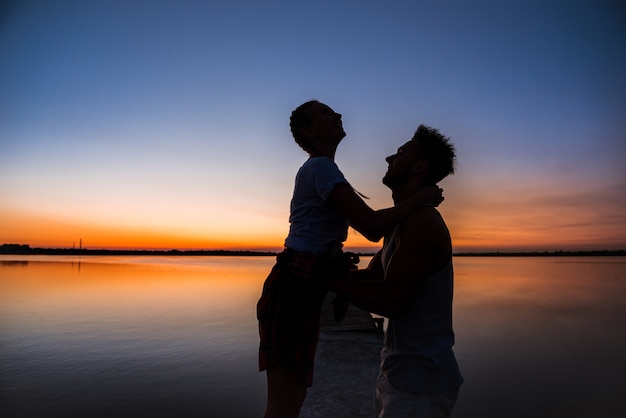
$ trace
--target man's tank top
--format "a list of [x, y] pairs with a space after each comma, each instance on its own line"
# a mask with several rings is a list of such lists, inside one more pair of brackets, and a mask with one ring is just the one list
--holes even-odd
[[[463, 381], [452, 348], [454, 344], [454, 335], [452, 325], [453, 268], [451, 260], [443, 269], [425, 279], [420, 285], [408, 310], [394, 318], [390, 318], [384, 340], [384, 347], [381, 354], [381, 372], [386, 374], [388, 380], [394, 387], [412, 392], [431, 393], [442, 392], [457, 389]], [[386, 238], [382, 251], [382, 262], [386, 271], [395, 248], [395, 240], [396, 228], [390, 236]]]

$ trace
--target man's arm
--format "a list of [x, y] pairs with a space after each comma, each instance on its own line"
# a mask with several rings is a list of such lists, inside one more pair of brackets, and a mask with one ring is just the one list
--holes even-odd
[[375, 210], [369, 207], [363, 200], [348, 184], [340, 183], [335, 186], [328, 198], [330, 204], [349, 220], [351, 226], [372, 242], [377, 242], [397, 224], [407, 218], [420, 206], [426, 203], [434, 203], [440, 201], [440, 189], [434, 186], [424, 187], [412, 196], [401, 203], [390, 208]]
[[[406, 221], [401, 225], [396, 235], [396, 248], [389, 262], [384, 280], [363, 281], [352, 279], [339, 279], [331, 282], [331, 290], [346, 298], [355, 305], [368, 311], [387, 317], [392, 317], [407, 309], [412, 300], [415, 291], [420, 282], [433, 273], [444, 267], [451, 255], [449, 236], [444, 223], [437, 211], [433, 208], [423, 207], [418, 210]], [[378, 276], [383, 269], [380, 263], [380, 271], [374, 277]]]

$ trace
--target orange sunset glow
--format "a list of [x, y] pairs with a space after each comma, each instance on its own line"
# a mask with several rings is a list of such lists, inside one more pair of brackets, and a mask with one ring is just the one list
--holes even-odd
[[[72, 222], [68, 219], [58, 220], [15, 213], [10, 215], [5, 212], [2, 217], [2, 231], [4, 243], [28, 243], [31, 247], [52, 248], [64, 248], [79, 247], [93, 249], [153, 249], [166, 250], [219, 249], [277, 251], [282, 247], [288, 226], [286, 210], [282, 217], [270, 220], [260, 219], [266, 227], [253, 229], [249, 222], [220, 224], [220, 220], [208, 221], [202, 225], [186, 224], [163, 226], [156, 223], [152, 226], [122, 227], [113, 223], [109, 225]], [[625, 247], [623, 231], [610, 225], [602, 229], [576, 210], [568, 212], [533, 209], [531, 213], [490, 211], [486, 214], [475, 210], [458, 211], [448, 201], [439, 208], [448, 221], [456, 252], [471, 251], [523, 251], [621, 249]], [[350, 228], [345, 248], [366, 252], [376, 250], [380, 244], [370, 242]]]

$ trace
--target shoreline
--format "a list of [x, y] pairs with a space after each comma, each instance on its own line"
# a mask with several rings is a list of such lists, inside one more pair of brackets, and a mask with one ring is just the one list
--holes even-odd
[[[176, 249], [166, 250], [158, 250], [126, 249], [122, 250], [110, 249], [40, 248], [32, 248], [26, 244], [1, 244], [0, 249], [0, 255], [96, 255], [100, 256], [113, 255], [139, 255], [144, 256], [148, 255], [163, 256], [275, 256], [280, 252], [268, 251], [240, 250], [180, 250]], [[525, 251], [505, 252], [497, 251], [475, 252], [464, 252], [454, 253], [453, 257], [588, 257], [599, 257], [626, 256], [626, 250], [593, 250], [565, 251], [560, 250], [556, 251]], [[361, 256], [373, 256], [376, 252], [354, 252]]]

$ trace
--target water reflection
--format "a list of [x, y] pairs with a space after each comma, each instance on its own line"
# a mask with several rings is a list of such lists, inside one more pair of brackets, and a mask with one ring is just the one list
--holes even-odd
[[[275, 260], [271, 257], [140, 257], [90, 257], [0, 256], [0, 416], [88, 416], [92, 417], [183, 416], [255, 417], [263, 414], [265, 390], [265, 376], [257, 371], [257, 337], [255, 306], [264, 279]], [[623, 353], [626, 347], [622, 318], [626, 317], [626, 258], [459, 258], [455, 259], [456, 288], [454, 309], [457, 344], [455, 350], [465, 378], [455, 413], [463, 418], [616, 416], [625, 387]]]
[[[577, 417], [610, 416], [615, 412], [621, 392], [626, 388], [623, 377], [626, 371], [622, 357], [626, 342], [621, 319], [626, 316], [626, 258], [496, 258], [474, 259], [456, 258], [455, 327], [457, 338], [456, 352], [466, 379], [457, 409], [465, 412], [464, 417], [504, 416], [509, 417]], [[602, 389], [598, 389], [597, 382], [602, 382]]]
[[[106, 416], [122, 413], [127, 417], [134, 408], [149, 408], [153, 416], [170, 416], [174, 407], [188, 415], [203, 416], [208, 408], [221, 408], [232, 399], [234, 388], [249, 394], [247, 405], [251, 416], [258, 416], [263, 404], [264, 377], [257, 372], [256, 353], [258, 342], [254, 310], [262, 281], [274, 261], [269, 258], [240, 259], [235, 265], [232, 258], [188, 258], [183, 260], [150, 258], [90, 259], [54, 261], [42, 259], [17, 264], [3, 263], [0, 272], [0, 310], [2, 337], [2, 361], [0, 381], [7, 410], [35, 416], [55, 405], [64, 413]], [[231, 416], [245, 416], [239, 407]]]
[[29, 261], [25, 260], [0, 260], [0, 266], [24, 266], [24, 267], [28, 266]]

